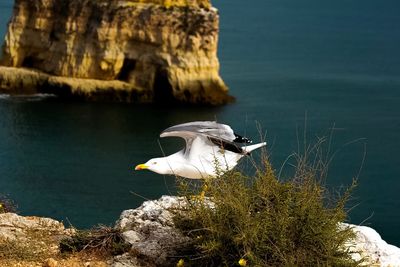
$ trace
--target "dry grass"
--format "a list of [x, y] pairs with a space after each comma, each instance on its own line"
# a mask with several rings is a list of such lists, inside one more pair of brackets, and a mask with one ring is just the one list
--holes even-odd
[[58, 252], [58, 241], [56, 237], [53, 232], [43, 230], [39, 230], [27, 229], [24, 237], [22, 238], [3, 240], [0, 241], [0, 259], [18, 260], [23, 261], [42, 261], [57, 254]]
[[105, 226], [99, 226], [89, 230], [77, 230], [75, 235], [61, 240], [60, 245], [60, 249], [61, 253], [81, 252], [82, 251], [100, 254], [106, 256], [110, 256], [123, 254], [125, 252], [129, 251], [130, 247], [129, 245], [125, 243], [121, 234], [120, 230], [113, 228]]
[[53, 232], [45, 231], [27, 231], [25, 239], [7, 240], [0, 241], [0, 266], [8, 267], [23, 266], [23, 267], [36, 266], [42, 266], [50, 258], [54, 259], [57, 263], [57, 266], [63, 267], [64, 266], [68, 267], [72, 266], [81, 267], [87, 266], [88, 262], [93, 264], [89, 266], [107, 266], [106, 261], [110, 258], [108, 253], [104, 253], [100, 250], [87, 250], [78, 252], [64, 253], [60, 253], [59, 246], [60, 236]]

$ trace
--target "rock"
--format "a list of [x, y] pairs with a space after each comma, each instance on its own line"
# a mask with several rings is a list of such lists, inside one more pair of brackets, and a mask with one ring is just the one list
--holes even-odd
[[45, 262], [44, 262], [42, 266], [45, 267], [56, 267], [58, 266], [58, 262], [54, 259], [52, 258], [47, 259]]
[[27, 231], [43, 231], [56, 234], [63, 235], [67, 233], [62, 223], [52, 219], [48, 218], [37, 217], [31, 216], [20, 216], [14, 213], [5, 213], [0, 215], [0, 240], [22, 240], [26, 237]]
[[32, 216], [21, 216], [14, 213], [4, 213], [0, 215], [0, 266], [45, 266], [49, 267], [64, 266], [59, 258], [59, 244], [60, 240], [74, 233], [74, 231], [64, 228], [64, 225], [60, 222], [52, 219]]
[[174, 226], [171, 213], [168, 209], [181, 207], [183, 199], [169, 196], [164, 196], [157, 200], [144, 202], [139, 208], [130, 210], [124, 210], [116, 224], [117, 228], [121, 229], [125, 241], [130, 244], [133, 251], [142, 258], [146, 258], [147, 263], [153, 263], [158, 266], [165, 266], [171, 263], [168, 262], [169, 257], [176, 256], [177, 250], [187, 243], [190, 239], [182, 235]]
[[[83, 0], [16, 0], [13, 15], [8, 26], [8, 31], [4, 43], [1, 64], [12, 69], [0, 68], [0, 76], [3, 80], [0, 85], [2, 92], [19, 93], [45, 92], [61, 95], [72, 95], [91, 100], [108, 99], [124, 102], [157, 102], [178, 101], [188, 103], [222, 104], [232, 100], [224, 83], [219, 74], [219, 62], [217, 56], [219, 25], [218, 11], [211, 7], [209, 0], [103, 0], [99, 1]], [[28, 71], [17, 72], [14, 68], [26, 68], [37, 71], [32, 74]], [[94, 81], [108, 81], [105, 85]], [[9, 71], [17, 73], [13, 76]], [[119, 96], [113, 98], [114, 93]]]
[[352, 227], [356, 234], [356, 238], [351, 242], [347, 245], [350, 250], [354, 252], [353, 257], [356, 261], [364, 258], [365, 261], [364, 266], [370, 266], [374, 265], [379, 266], [384, 266], [391, 267], [400, 266], [400, 248], [389, 244], [383, 240], [379, 234], [373, 229], [369, 227], [365, 226], [360, 226], [348, 224], [343, 224]]
[[132, 230], [124, 231], [122, 235], [124, 239], [127, 243], [132, 244], [137, 242], [140, 241], [140, 237], [137, 232]]
[[0, 66], [0, 92], [14, 94], [33, 94], [38, 93], [38, 88], [40, 93], [48, 93], [70, 98], [80, 99], [103, 100], [121, 102], [149, 102], [151, 98], [147, 92], [138, 90], [128, 83], [120, 81], [104, 81], [92, 79], [70, 78], [50, 75], [40, 71], [36, 70], [22, 68], [6, 67]]
[[125, 253], [125, 254], [117, 256], [116, 256], [111, 260], [107, 262], [109, 267], [151, 267], [155, 265], [140, 263], [139, 262], [136, 257], [133, 256], [128, 253]]
[[98, 261], [95, 261], [91, 262], [87, 262], [85, 263], [85, 267], [108, 267], [109, 265], [107, 263]]

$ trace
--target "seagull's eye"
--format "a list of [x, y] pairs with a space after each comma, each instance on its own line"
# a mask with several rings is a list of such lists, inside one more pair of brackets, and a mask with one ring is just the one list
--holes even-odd
[[151, 163], [154, 165], [155, 165], [158, 163], [156, 162]]

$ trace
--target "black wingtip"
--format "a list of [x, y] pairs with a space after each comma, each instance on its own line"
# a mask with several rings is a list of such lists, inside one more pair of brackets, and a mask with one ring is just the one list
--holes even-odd
[[208, 137], [209, 140], [215, 145], [221, 148], [235, 153], [242, 154], [247, 153], [242, 148], [235, 144], [235, 143], [211, 137]]
[[235, 133], [234, 132], [235, 137], [236, 138], [232, 141], [236, 143], [240, 143], [251, 144], [252, 142], [253, 141], [245, 137], [243, 137]]

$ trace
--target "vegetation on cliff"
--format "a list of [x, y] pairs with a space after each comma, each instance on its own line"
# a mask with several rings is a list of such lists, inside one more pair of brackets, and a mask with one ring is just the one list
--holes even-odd
[[[79, 231], [71, 228], [65, 229], [62, 223], [52, 219], [32, 216], [20, 216], [14, 213], [8, 212], [0, 213], [0, 266], [4, 267], [27, 266], [57, 266], [61, 267], [82, 266], [90, 266], [103, 267], [108, 266], [107, 261], [111, 259], [110, 253], [121, 251], [121, 246], [111, 248], [118, 235], [117, 231], [110, 228], [97, 228], [90, 231]], [[86, 249], [72, 250], [68, 254], [65, 248], [60, 245], [60, 242], [65, 245], [84, 236], [88, 240], [88, 236], [92, 237]]]
[[160, 5], [167, 7], [175, 7], [173, 6], [182, 7], [193, 7], [210, 8], [211, 4], [209, 0], [130, 0], [127, 2], [140, 3], [148, 3]]
[[268, 159], [264, 159], [264, 166], [258, 169], [253, 178], [238, 171], [231, 171], [216, 179], [211, 179], [199, 184], [182, 183], [181, 188], [187, 200], [186, 210], [175, 214], [175, 225], [194, 241], [182, 251], [182, 260], [193, 266], [329, 266], [357, 266], [358, 262], [352, 260], [352, 252], [344, 247], [347, 242], [355, 236], [350, 227], [343, 226], [341, 222], [345, 221], [347, 213], [345, 207], [355, 183], [339, 197], [334, 200], [330, 197], [327, 190], [323, 185], [327, 166], [317, 157], [310, 158], [303, 156], [297, 156], [294, 172], [290, 179], [281, 180], [269, 163]]

